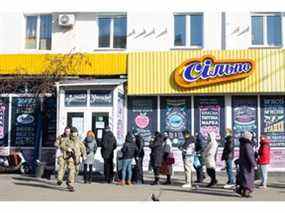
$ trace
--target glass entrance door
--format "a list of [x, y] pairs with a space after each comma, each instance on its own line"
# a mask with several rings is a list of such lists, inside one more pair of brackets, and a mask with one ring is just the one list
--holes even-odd
[[109, 125], [109, 113], [107, 112], [93, 112], [92, 115], [92, 131], [95, 133], [97, 142], [98, 143], [100, 144], [102, 142], [103, 132], [105, 128]]
[[78, 131], [78, 133], [81, 139], [82, 139], [84, 132], [84, 113], [82, 112], [68, 112], [67, 115], [67, 125], [70, 127], [76, 127]]

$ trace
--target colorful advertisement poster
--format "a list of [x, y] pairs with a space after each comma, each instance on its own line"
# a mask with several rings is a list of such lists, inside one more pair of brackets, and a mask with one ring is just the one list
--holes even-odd
[[156, 97], [129, 97], [128, 100], [128, 131], [136, 132], [141, 134], [147, 144], [150, 140], [155, 131], [157, 131], [157, 101]]
[[0, 146], [7, 146], [8, 144], [8, 127], [9, 117], [8, 119], [9, 113], [9, 98], [3, 97], [4, 98], [0, 98]]
[[261, 96], [261, 133], [263, 133], [267, 135], [271, 141], [271, 146], [274, 147], [284, 147], [285, 145], [285, 97], [283, 96]]
[[161, 97], [161, 105], [160, 116], [161, 124], [160, 126], [161, 132], [167, 131], [169, 134], [169, 136], [172, 141], [174, 146], [178, 146], [184, 140], [182, 132], [187, 129], [191, 132], [191, 97]]
[[118, 144], [123, 144], [124, 142], [124, 119], [125, 111], [124, 113], [125, 103], [125, 98], [124, 94], [123, 94], [119, 92], [118, 95], [117, 115], [117, 140]]
[[24, 97], [16, 97], [12, 99], [12, 119], [11, 142], [11, 146], [34, 146], [36, 139], [37, 120], [38, 116], [37, 107], [37, 103], [35, 99], [34, 98]]
[[250, 131], [253, 132], [255, 138], [257, 134], [257, 99], [257, 97], [255, 96], [233, 96], [232, 99], [232, 122], [234, 138], [234, 142], [236, 146], [239, 146], [239, 139], [242, 133], [246, 131]]
[[195, 118], [194, 122], [195, 126], [195, 132], [200, 132], [205, 139], [208, 137], [208, 133], [211, 132], [215, 132], [216, 136], [216, 139], [220, 141], [224, 138], [225, 123], [224, 98], [225, 97], [195, 97]]

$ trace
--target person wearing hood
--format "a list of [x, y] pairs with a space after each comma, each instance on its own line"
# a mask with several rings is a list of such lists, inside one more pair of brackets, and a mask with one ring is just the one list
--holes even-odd
[[[137, 156], [138, 152], [138, 148], [136, 144], [136, 139], [129, 131], [126, 136], [126, 139], [124, 144], [121, 150], [122, 154], [122, 176], [121, 185], [126, 185], [124, 184], [131, 185], [132, 185], [131, 181], [132, 177], [132, 163], [133, 159]], [[125, 178], [128, 177], [127, 179]]]
[[194, 167], [196, 171], [197, 179], [195, 182], [198, 183], [202, 183], [204, 178], [203, 168], [204, 160], [202, 155], [203, 153], [204, 147], [203, 138], [201, 133], [197, 132], [195, 135], [195, 154], [199, 160], [200, 166], [196, 167], [195, 165]]
[[233, 173], [233, 167], [234, 149], [234, 145], [232, 135], [232, 131], [231, 129], [227, 129], [226, 132], [226, 134], [224, 146], [221, 160], [226, 162], [226, 170], [228, 178], [228, 181], [224, 188], [233, 188], [235, 185], [235, 179]]
[[[92, 181], [92, 173], [93, 169], [94, 159], [97, 149], [97, 145], [95, 137], [95, 134], [91, 130], [87, 132], [87, 135], [83, 142], [86, 148], [87, 157], [86, 160], [83, 161], [84, 167], [84, 183], [87, 183], [88, 181], [89, 185]], [[89, 169], [88, 173], [87, 170], [87, 169]]]
[[184, 139], [184, 143], [180, 146], [179, 147], [180, 150], [182, 150], [182, 155], [184, 167], [185, 179], [185, 184], [181, 187], [191, 189], [192, 187], [192, 177], [194, 170], [193, 164], [193, 160], [195, 152], [195, 139], [190, 133], [190, 131], [186, 130], [184, 130], [183, 133]]
[[267, 137], [266, 135], [261, 135], [260, 140], [260, 146], [258, 152], [258, 157], [257, 162], [259, 166], [261, 174], [261, 181], [260, 188], [264, 188], [265, 189], [267, 188], [268, 170], [268, 166], [270, 163], [270, 141]]
[[101, 154], [104, 161], [104, 176], [105, 180], [107, 183], [111, 183], [113, 182], [114, 172], [114, 166], [113, 161], [114, 155], [114, 151], [117, 147], [116, 139], [115, 138], [110, 128], [108, 127], [107, 127], [104, 132], [102, 142]]
[[151, 150], [150, 159], [152, 169], [153, 167], [154, 175], [154, 180], [152, 184], [150, 185], [158, 185], [159, 183], [159, 175], [160, 169], [163, 159], [163, 143], [164, 137], [161, 133], [157, 132], [155, 134], [154, 140], [149, 146]]
[[256, 163], [254, 153], [253, 147], [251, 143], [252, 141], [252, 135], [250, 132], [246, 131], [239, 139], [240, 144], [239, 163], [239, 171], [240, 187], [235, 191], [239, 194], [244, 197], [251, 197], [251, 193], [253, 192], [254, 186], [254, 168], [256, 167]]
[[173, 155], [172, 148], [172, 143], [169, 137], [168, 132], [164, 132], [163, 134], [164, 134], [163, 152], [163, 160], [162, 167], [164, 166], [166, 171], [163, 173], [165, 173], [167, 178], [166, 182], [162, 183], [165, 185], [170, 185], [171, 183], [171, 176], [173, 172], [173, 168], [172, 166], [175, 160]]
[[136, 158], [137, 177], [137, 181], [136, 179], [137, 184], [142, 184], [144, 183], [143, 172], [143, 165], [144, 151], [144, 147], [145, 145], [144, 140], [140, 133], [139, 133], [135, 135], [137, 148], [138, 148], [138, 154]]
[[210, 183], [206, 186], [209, 187], [210, 187], [217, 184], [216, 173], [216, 155], [218, 147], [218, 144], [216, 140], [216, 135], [214, 132], [210, 132], [209, 134], [208, 132], [208, 143], [204, 150], [203, 154], [205, 161], [207, 172], [211, 179]]

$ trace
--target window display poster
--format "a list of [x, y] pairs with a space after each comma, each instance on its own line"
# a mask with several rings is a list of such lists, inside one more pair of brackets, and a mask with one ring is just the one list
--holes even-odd
[[34, 146], [34, 144], [36, 140], [36, 134], [38, 114], [39, 114], [37, 105], [38, 106], [37, 102], [35, 98], [27, 97], [14, 97], [12, 100], [12, 119], [11, 142], [11, 146], [25, 146], [29, 147]]
[[56, 139], [56, 122], [57, 110], [56, 97], [48, 97], [50, 98], [46, 98], [44, 104], [44, 115], [43, 134], [43, 146], [46, 147], [53, 147]]
[[7, 146], [8, 144], [8, 133], [9, 111], [9, 98], [7, 97], [1, 97], [0, 100], [0, 146]]
[[266, 134], [271, 141], [271, 146], [274, 147], [284, 147], [285, 145], [285, 97], [283, 96], [261, 96], [260, 100], [261, 102], [261, 133]]
[[141, 135], [144, 139], [147, 144], [150, 140], [155, 131], [157, 131], [157, 101], [156, 97], [129, 97], [128, 100], [128, 131], [132, 131], [136, 133], [140, 133]]
[[[216, 139], [221, 142], [223, 142], [224, 135], [225, 129], [225, 116], [224, 101], [224, 97], [214, 96], [208, 96], [206, 97], [195, 97], [194, 101], [195, 115], [194, 126], [195, 124], [195, 132], [200, 132], [205, 139], [208, 138], [208, 133], [211, 132], [215, 132], [216, 136]], [[220, 146], [223, 143], [219, 143]]]
[[90, 106], [112, 106], [113, 100], [113, 98], [112, 91], [104, 90], [91, 90], [90, 95]]
[[167, 131], [169, 134], [169, 136], [173, 143], [173, 146], [177, 146], [184, 141], [183, 135], [183, 131], [187, 129], [191, 132], [191, 97], [161, 97], [161, 103], [160, 118], [161, 124], [160, 126], [161, 132]]
[[232, 99], [232, 117], [233, 135], [235, 146], [239, 146], [239, 138], [243, 132], [248, 131], [254, 132], [253, 133], [255, 138], [257, 135], [257, 130], [258, 126], [257, 121], [257, 97], [255, 96], [233, 96]]
[[65, 106], [68, 107], [74, 107], [83, 106], [87, 106], [87, 91], [85, 90], [66, 90], [65, 93]]

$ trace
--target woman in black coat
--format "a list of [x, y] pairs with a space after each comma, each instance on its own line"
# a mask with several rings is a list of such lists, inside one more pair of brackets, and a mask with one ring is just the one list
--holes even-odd
[[254, 156], [254, 152], [253, 147], [251, 144], [252, 138], [252, 134], [249, 132], [245, 132], [243, 136], [239, 138], [240, 143], [239, 164], [239, 168], [240, 188], [236, 191], [244, 197], [250, 197], [252, 192], [253, 192], [254, 186], [254, 169], [256, 166], [256, 162]]
[[149, 148], [150, 146], [151, 152], [150, 156], [151, 160], [151, 165], [154, 171], [154, 179], [155, 179], [152, 185], [156, 185], [159, 184], [159, 173], [160, 167], [162, 163], [163, 159], [163, 145], [164, 137], [161, 133], [157, 132], [156, 131], [154, 141], [150, 143]]

